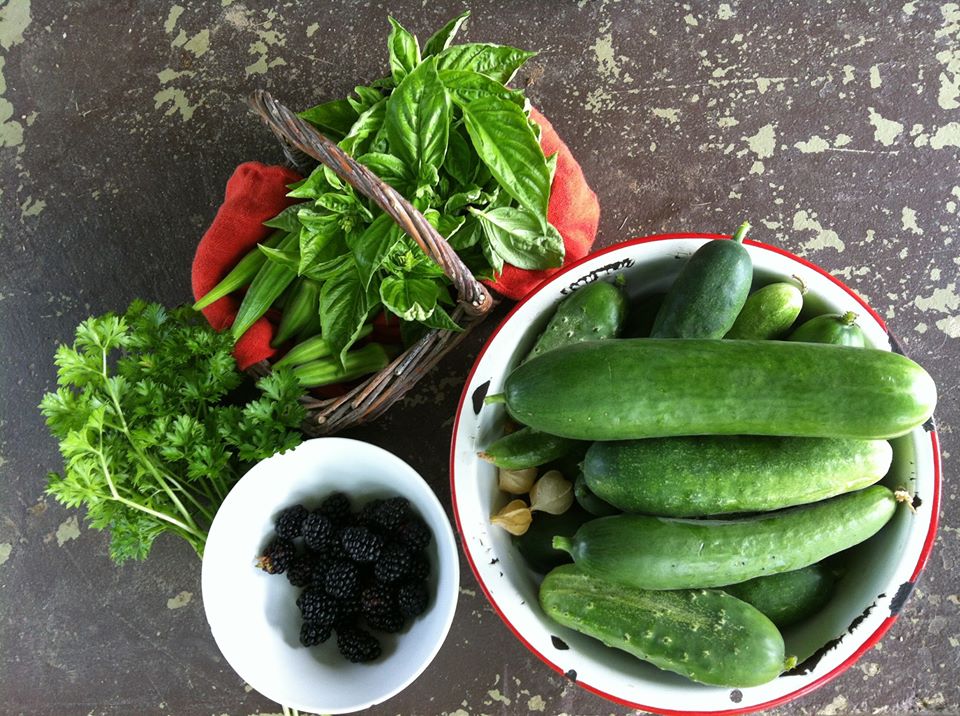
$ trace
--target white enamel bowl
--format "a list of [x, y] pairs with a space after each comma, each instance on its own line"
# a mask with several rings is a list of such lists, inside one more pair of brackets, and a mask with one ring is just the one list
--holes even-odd
[[[885, 633], [901, 609], [928, 556], [935, 533], [939, 499], [940, 475], [938, 444], [932, 421], [894, 442], [894, 463], [883, 484], [906, 488], [915, 494], [916, 515], [902, 508], [880, 533], [859, 548], [830, 603], [818, 614], [784, 633], [788, 653], [799, 657], [801, 667], [759, 687], [731, 689], [703, 686], [659, 669], [550, 621], [538, 607], [539, 576], [527, 568], [505, 531], [490, 524], [490, 519], [509, 499], [497, 491], [495, 468], [476, 457], [478, 451], [500, 436], [505, 415], [503, 405], [482, 405], [482, 396], [501, 392], [505, 377], [530, 347], [560, 300], [573, 289], [593, 280], [622, 275], [631, 298], [667, 289], [686, 258], [714, 234], [676, 234], [631, 240], [594, 254], [556, 274], [515, 307], [490, 338], [474, 364], [458, 408], [451, 449], [451, 485], [456, 520], [471, 567], [487, 598], [513, 633], [549, 667], [575, 681], [580, 686], [625, 706], [668, 714], [749, 712], [782, 704], [825, 683], [849, 667]], [[848, 287], [811, 263], [774, 247], [746, 241], [755, 269], [756, 286], [795, 275], [808, 287], [804, 315], [829, 311], [855, 311], [871, 345], [886, 350], [899, 350], [880, 317]]]
[[[275, 702], [304, 711], [327, 714], [357, 711], [379, 703], [398, 693], [420, 675], [437, 653], [452, 623], [459, 592], [459, 562], [453, 531], [441, 505], [427, 483], [407, 463], [383, 449], [360, 441], [338, 438], [309, 439], [295, 449], [256, 464], [232, 489], [217, 514], [208, 535], [202, 567], [203, 606], [213, 635], [226, 660], [249, 685]], [[297, 502], [315, 508], [326, 495], [339, 490], [348, 494], [356, 507], [371, 499], [402, 495], [428, 524], [433, 536], [427, 553], [431, 563], [430, 590], [431, 598], [428, 610], [398, 635], [378, 635], [384, 655], [368, 664], [352, 664], [340, 657], [333, 641], [309, 649], [299, 646], [300, 614], [295, 602], [298, 592], [283, 575], [269, 575], [254, 566], [255, 559], [273, 533], [273, 519], [279, 511]]]

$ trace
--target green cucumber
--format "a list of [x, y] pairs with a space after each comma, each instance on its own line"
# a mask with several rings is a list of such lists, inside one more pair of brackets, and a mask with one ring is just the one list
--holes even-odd
[[503, 402], [516, 421], [547, 433], [580, 440], [614, 440], [681, 435], [735, 434], [882, 439], [903, 435], [930, 418], [936, 403], [936, 387], [927, 372], [911, 360], [894, 352], [782, 341], [752, 341], [652, 339], [619, 339], [561, 347], [521, 365], [507, 375], [503, 394], [488, 397], [487, 402]]
[[525, 360], [541, 355], [558, 347], [584, 341], [613, 338], [619, 335], [626, 312], [626, 300], [620, 288], [604, 281], [595, 281], [578, 289], [561, 301], [551, 319]]
[[761, 576], [800, 569], [866, 540], [882, 528], [894, 514], [898, 498], [887, 487], [876, 485], [809, 505], [732, 520], [687, 520], [624, 514], [592, 520], [579, 529], [573, 539], [557, 536], [552, 544], [569, 552], [578, 566], [591, 575], [645, 589], [673, 589], [718, 587], [738, 583]]
[[793, 324], [802, 309], [804, 287], [791, 282], [777, 282], [760, 288], [749, 295], [734, 323], [725, 337], [729, 339], [773, 339], [785, 333]]
[[849, 311], [843, 314], [824, 314], [810, 319], [799, 326], [788, 339], [793, 341], [841, 345], [861, 348], [867, 346], [866, 338], [862, 330], [856, 323], [857, 317], [856, 313]]
[[587, 575], [572, 565], [564, 565], [550, 572], [540, 586], [539, 599], [541, 607], [548, 616], [562, 625], [600, 640], [606, 645], [621, 650], [663, 669], [680, 674], [699, 683], [737, 688], [759, 685], [770, 681], [795, 664], [796, 659], [786, 659], [783, 638], [773, 623], [758, 610], [745, 602], [719, 590], [648, 591], [615, 584]]
[[310, 279], [301, 277], [294, 287], [290, 297], [285, 303], [280, 322], [270, 346], [275, 348], [281, 345], [298, 333], [310, 320], [319, 316], [319, 308], [320, 284]]
[[760, 512], [813, 502], [868, 486], [885, 477], [892, 460], [892, 448], [886, 440], [800, 438], [736, 435], [730, 436], [677, 437], [592, 443], [582, 465], [587, 487], [599, 498], [624, 511], [671, 517], [691, 517], [743, 512]]
[[836, 578], [835, 572], [820, 562], [801, 569], [778, 574], [759, 577], [741, 583], [723, 587], [724, 591], [752, 605], [764, 614], [778, 627], [783, 628], [799, 622], [813, 615], [823, 607], [833, 595]]
[[582, 508], [592, 515], [601, 517], [619, 514], [621, 510], [602, 499], [592, 492], [588, 485], [582, 472], [578, 472], [574, 482], [574, 495], [577, 502]]
[[658, 312], [650, 336], [660, 338], [721, 338], [731, 329], [747, 298], [752, 281], [752, 263], [748, 252], [741, 242], [750, 226], [745, 222], [730, 240], [713, 240], [701, 246], [689, 259], [668, 291]]
[[555, 436], [525, 427], [498, 439], [485, 450], [479, 453], [479, 457], [501, 468], [514, 470], [540, 466], [562, 457], [572, 451], [577, 446], [577, 441]]
[[572, 561], [568, 553], [552, 548], [552, 538], [557, 535], [572, 537], [583, 524], [594, 516], [575, 505], [564, 513], [557, 515], [541, 512], [536, 513], [530, 526], [525, 534], [512, 537], [513, 543], [530, 568], [544, 575], [555, 567]]

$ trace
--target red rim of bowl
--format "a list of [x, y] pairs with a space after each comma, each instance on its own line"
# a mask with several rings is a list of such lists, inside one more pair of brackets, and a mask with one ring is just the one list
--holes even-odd
[[[681, 239], [730, 239], [729, 235], [702, 233], [674, 233], [640, 237], [615, 244], [588, 255], [553, 274], [542, 282], [537, 288], [516, 304], [488, 338], [474, 362], [462, 391], [452, 432], [450, 452], [450, 485], [454, 518], [462, 542], [464, 537], [456, 496], [455, 477], [455, 446], [460, 420], [476, 370], [487, 350], [500, 331], [519, 309], [539, 290], [548, 283], [572, 271], [584, 263], [623, 247], [664, 240]], [[741, 708], [713, 711], [669, 710], [625, 700], [579, 680], [575, 684], [610, 701], [632, 708], [672, 716], [729, 716], [754, 712], [784, 704], [806, 694], [827, 683], [845, 671], [879, 641], [897, 619], [899, 612], [886, 618], [864, 642], [847, 659], [819, 678], [787, 694], [760, 704]], [[934, 542], [938, 520], [940, 496], [941, 471], [938, 436], [934, 428], [928, 431], [931, 442], [934, 471], [934, 491], [931, 509], [932, 518], [917, 562], [908, 583], [914, 583], [926, 564]], [[781, 248], [748, 239], [744, 243], [785, 256], [820, 274], [845, 291], [869, 313], [885, 331], [889, 332], [883, 319], [861, 298], [841, 281], [820, 267]], [[509, 629], [529, 650], [554, 671], [562, 675], [563, 670], [530, 644], [504, 614], [487, 588], [468, 549], [464, 547], [464, 553], [476, 580], [494, 610]]]

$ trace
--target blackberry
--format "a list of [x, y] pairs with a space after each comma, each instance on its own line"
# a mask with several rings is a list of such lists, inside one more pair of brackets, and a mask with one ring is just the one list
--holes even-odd
[[355, 595], [359, 585], [359, 571], [353, 563], [343, 560], [337, 560], [328, 566], [322, 578], [323, 585], [327, 593], [338, 599], [346, 599]]
[[393, 497], [382, 502], [375, 511], [373, 518], [375, 524], [390, 533], [394, 533], [408, 517], [409, 513], [408, 511], [409, 503], [407, 499], [403, 497]]
[[412, 516], [398, 528], [396, 535], [399, 540], [414, 550], [422, 550], [428, 545], [431, 539], [431, 533], [429, 528], [419, 516]]
[[301, 593], [296, 602], [301, 611], [301, 615], [304, 621], [322, 625], [331, 626], [336, 622], [338, 615], [336, 600], [319, 587], [310, 587]]
[[374, 618], [396, 611], [397, 602], [395, 589], [390, 585], [375, 584], [367, 587], [361, 592], [360, 599], [361, 610], [364, 616], [368, 618], [372, 617]]
[[375, 518], [377, 512], [385, 501], [381, 499], [374, 499], [363, 506], [357, 515], [355, 519], [356, 524], [359, 525], [374, 528], [378, 528]]
[[411, 566], [409, 575], [412, 580], [419, 581], [425, 581], [430, 573], [430, 563], [426, 555], [422, 552], [417, 552], [412, 556]]
[[374, 660], [380, 655], [381, 651], [379, 642], [374, 636], [362, 629], [355, 627], [347, 627], [337, 631], [337, 644], [340, 654], [349, 661], [355, 663], [360, 663]]
[[310, 550], [320, 551], [331, 542], [334, 535], [334, 525], [329, 517], [319, 512], [312, 512], [305, 519], [302, 530], [305, 544]]
[[272, 540], [266, 547], [262, 555], [257, 560], [256, 566], [270, 574], [276, 574], [284, 572], [290, 564], [295, 554], [295, 547], [291, 541], [279, 537]]
[[309, 554], [296, 554], [286, 572], [289, 582], [296, 587], [305, 587], [313, 583], [317, 570], [318, 564], [315, 558]]
[[301, 626], [300, 635], [300, 643], [306, 647], [314, 646], [327, 641], [330, 637], [332, 633], [332, 626], [313, 622], [305, 621]]
[[350, 526], [343, 529], [340, 534], [340, 543], [346, 555], [356, 562], [374, 562], [379, 556], [384, 543], [382, 537], [363, 526]]
[[423, 613], [427, 608], [429, 597], [426, 585], [422, 582], [416, 581], [408, 581], [400, 586], [397, 593], [397, 601], [400, 614], [407, 618], [413, 618]]
[[386, 633], [395, 633], [401, 631], [405, 624], [405, 618], [397, 609], [389, 612], [375, 616], [365, 616], [366, 623], [373, 629]]
[[408, 575], [412, 566], [413, 555], [404, 545], [397, 543], [389, 543], [382, 550], [380, 556], [374, 566], [374, 576], [376, 581], [386, 584], [394, 583]]
[[275, 531], [278, 536], [288, 540], [292, 540], [301, 536], [304, 521], [309, 512], [301, 504], [296, 504], [286, 509], [279, 513], [275, 520]]
[[351, 507], [349, 499], [344, 493], [337, 492], [330, 495], [323, 501], [318, 509], [318, 512], [328, 517], [334, 523], [338, 525], [345, 524], [349, 519], [351, 512]]

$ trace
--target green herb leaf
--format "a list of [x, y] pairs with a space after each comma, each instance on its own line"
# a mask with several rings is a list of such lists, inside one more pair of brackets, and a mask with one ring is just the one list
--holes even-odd
[[558, 160], [559, 152], [555, 152], [546, 158], [546, 162], [548, 170], [550, 183], [551, 187], [556, 173]]
[[299, 204], [294, 204], [281, 211], [279, 214], [263, 223], [264, 226], [283, 230], [287, 232], [299, 231], [300, 224], [297, 215], [301, 207]]
[[415, 179], [407, 165], [397, 157], [387, 153], [369, 153], [358, 157], [357, 161], [366, 166], [385, 182], [404, 195], [411, 193], [414, 188]]
[[432, 35], [427, 41], [424, 46], [423, 53], [424, 58], [440, 53], [448, 47], [470, 15], [470, 11], [465, 11], [450, 21]]
[[432, 58], [422, 62], [414, 71], [407, 75], [387, 100], [386, 115], [386, 129], [392, 152], [408, 165], [421, 183], [428, 183], [442, 164], [447, 148], [450, 119], [450, 100], [438, 76], [435, 62]]
[[476, 100], [463, 107], [465, 124], [474, 147], [481, 159], [505, 191], [513, 197], [524, 207], [541, 216], [545, 216], [549, 199], [550, 185], [549, 172], [543, 152], [528, 125], [523, 110], [511, 103], [494, 96], [487, 96]]
[[387, 103], [387, 99], [382, 99], [362, 113], [351, 127], [348, 133], [338, 146], [351, 156], [355, 156], [364, 153], [366, 141], [379, 130], [384, 121]]
[[476, 217], [471, 215], [466, 217], [464, 223], [459, 230], [452, 235], [449, 240], [451, 247], [458, 251], [471, 247], [477, 244], [484, 235], [482, 226]]
[[470, 205], [476, 204], [480, 199], [482, 192], [481, 188], [475, 185], [469, 185], [462, 191], [451, 195], [444, 204], [444, 212], [448, 214], [454, 214]]
[[346, 135], [360, 114], [347, 99], [341, 99], [320, 104], [299, 113], [299, 117], [312, 124], [325, 134], [335, 141], [337, 141]]
[[442, 306], [437, 305], [431, 315], [426, 318], [422, 321], [424, 325], [434, 328], [458, 332], [464, 330], [457, 324], [456, 324]]
[[343, 267], [339, 274], [330, 278], [323, 286], [320, 299], [321, 333], [330, 346], [334, 355], [338, 356], [341, 363], [345, 354], [358, 337], [371, 307], [367, 292], [354, 265]]
[[369, 286], [374, 275], [401, 237], [401, 229], [388, 214], [382, 213], [360, 234], [348, 238], [347, 242], [355, 259], [358, 273], [362, 284], [365, 289]]
[[477, 157], [463, 129], [450, 130], [448, 146], [443, 165], [445, 171], [463, 186], [469, 185], [475, 173], [478, 162]]
[[502, 84], [507, 84], [522, 65], [537, 53], [523, 51], [512, 47], [481, 43], [469, 43], [450, 47], [437, 54], [437, 70], [468, 70], [481, 73]]
[[268, 260], [296, 271], [299, 268], [300, 258], [298, 249], [281, 249], [269, 247], [263, 244], [258, 244], [257, 248], [266, 256]]
[[440, 79], [450, 94], [452, 101], [461, 106], [485, 96], [495, 96], [524, 108], [525, 99], [522, 92], [505, 87], [502, 83], [476, 71], [446, 69], [439, 72]]
[[393, 18], [388, 18], [392, 28], [388, 40], [389, 60], [391, 75], [395, 83], [400, 84], [405, 76], [411, 72], [421, 61], [419, 45], [415, 37]]
[[437, 302], [442, 287], [434, 280], [418, 278], [403, 278], [392, 275], [385, 277], [380, 287], [380, 297], [385, 307], [404, 320], [413, 321], [424, 321], [433, 313], [437, 306]]
[[520, 208], [504, 207], [487, 211], [471, 210], [480, 221], [491, 246], [503, 260], [519, 268], [537, 270], [562, 266], [564, 250], [563, 239], [557, 230], [548, 223], [545, 227], [537, 216], [530, 211]]

